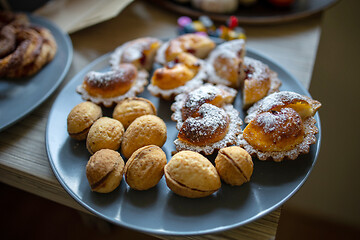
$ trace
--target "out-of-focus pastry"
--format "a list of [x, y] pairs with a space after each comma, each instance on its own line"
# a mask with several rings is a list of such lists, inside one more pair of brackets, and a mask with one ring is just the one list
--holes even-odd
[[214, 0], [191, 0], [192, 5], [196, 8], [206, 12], [219, 13], [229, 13], [234, 12], [238, 8], [239, 0], [220, 0], [222, 1]]
[[124, 168], [124, 162], [122, 158], [118, 152], [113, 150], [107, 149], [103, 149], [98, 151], [93, 155], [90, 158], [86, 166], [86, 175], [90, 186], [92, 191], [102, 193], [107, 193], [111, 192], [119, 186], [122, 179]]
[[271, 94], [256, 103], [248, 110], [248, 114], [244, 121], [248, 124], [241, 135], [239, 135], [239, 145], [243, 147], [250, 154], [257, 157], [261, 160], [273, 159], [275, 161], [281, 161], [286, 158], [289, 159], [296, 159], [301, 154], [309, 153], [310, 145], [316, 143], [316, 139], [315, 134], [319, 131], [315, 125], [316, 121], [313, 116], [321, 106], [321, 103], [306, 96], [303, 96], [297, 93], [286, 91]]
[[149, 145], [156, 145], [162, 147], [166, 141], [167, 137], [167, 130], [166, 125], [162, 119], [154, 115], [145, 115], [135, 119], [129, 126], [126, 130], [121, 144], [121, 151], [124, 157], [128, 159], [136, 150], [142, 147]]
[[159, 49], [156, 55], [155, 60], [157, 62], [164, 65], [169, 62], [174, 60], [180, 53], [189, 53], [193, 55], [198, 58], [206, 58], [211, 51], [215, 48], [215, 44], [209, 37], [201, 35], [195, 34], [184, 34], [173, 39], [163, 44]]
[[135, 151], [127, 161], [125, 167], [125, 179], [128, 184], [132, 189], [141, 190], [146, 190], [151, 188], [158, 184], [164, 173], [164, 166], [167, 164], [166, 155], [161, 148], [155, 145], [149, 145], [141, 148]]
[[148, 87], [149, 92], [153, 95], [160, 97], [166, 100], [171, 100], [177, 95], [181, 93], [188, 92], [202, 85], [206, 75], [204, 68], [204, 62], [190, 54], [182, 52], [172, 61], [165, 66], [161, 68], [156, 69], [151, 79], [151, 83]]
[[87, 74], [86, 75], [82, 84], [77, 87], [77, 92], [82, 95], [83, 100], [89, 100], [97, 104], [102, 104], [107, 107], [109, 107], [118, 102], [126, 98], [131, 97], [135, 97], [137, 94], [142, 92], [147, 82], [148, 73], [144, 70], [137, 70], [133, 64], [123, 63], [125, 64], [119, 64], [117, 69], [105, 72], [100, 72], [92, 71]]
[[244, 71], [245, 73], [244, 78], [242, 81], [242, 92], [243, 108], [246, 109], [256, 102], [268, 95], [275, 92], [278, 92], [281, 85], [281, 82], [277, 76], [277, 73], [273, 71], [265, 64], [258, 60], [249, 57], [245, 57], [244, 62]]
[[206, 155], [212, 154], [214, 150], [220, 149], [224, 147], [237, 144], [237, 137], [241, 131], [242, 121], [239, 116], [239, 112], [233, 108], [232, 103], [236, 94], [236, 90], [225, 86], [214, 86], [211, 84], [205, 84], [205, 85], [189, 93], [182, 94], [177, 96], [174, 103], [171, 108], [174, 112], [171, 118], [177, 122], [177, 128], [179, 131], [178, 137], [174, 142], [177, 151], [188, 150], [204, 153]]
[[241, 79], [244, 78], [245, 74], [243, 67], [244, 58], [246, 50], [245, 49], [245, 41], [242, 39], [238, 39], [223, 43], [217, 46], [209, 55], [206, 61], [206, 71], [208, 75], [208, 82], [217, 84], [221, 84], [235, 88], [239, 87], [241, 83]]
[[74, 107], [69, 114], [67, 118], [67, 129], [69, 136], [77, 140], [85, 140], [90, 128], [94, 122], [102, 116], [102, 111], [101, 107], [91, 102], [82, 102]]
[[91, 126], [86, 140], [86, 146], [89, 152], [92, 154], [96, 152], [101, 149], [107, 149], [118, 150], [120, 146], [123, 136], [124, 132], [124, 128], [122, 124], [118, 120], [107, 117], [101, 117]]
[[215, 160], [215, 166], [219, 174], [221, 179], [228, 184], [235, 186], [239, 186], [245, 183], [250, 181], [251, 176], [253, 172], [253, 164], [252, 159], [249, 153], [242, 148], [237, 146], [232, 146], [226, 148], [220, 149], [217, 156]]
[[114, 109], [113, 114], [113, 118], [119, 120], [123, 125], [125, 129], [137, 118], [144, 115], [156, 115], [156, 109], [152, 102], [144, 98], [136, 97], [132, 97], [134, 98], [127, 98], [119, 102]]
[[139, 38], [128, 42], [118, 47], [110, 57], [110, 63], [113, 69], [117, 68], [119, 64], [124, 63], [131, 63], [135, 65], [139, 69], [145, 69], [149, 72], [152, 68], [152, 67], [156, 52], [161, 45], [162, 41], [156, 38], [150, 37], [146, 37], [142, 38]]
[[196, 198], [205, 197], [210, 195], [217, 191], [221, 186], [220, 178], [215, 168], [209, 160], [200, 154], [195, 152], [189, 151], [182, 151], [175, 154], [167, 164], [166, 164], [164, 169], [166, 182], [168, 187], [175, 193], [181, 196], [192, 198]]

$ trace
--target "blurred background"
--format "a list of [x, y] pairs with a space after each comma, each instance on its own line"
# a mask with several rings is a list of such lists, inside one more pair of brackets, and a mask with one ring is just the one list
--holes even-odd
[[[289, 201], [284, 204], [276, 239], [359, 239], [360, 233], [360, 174], [356, 172], [360, 167], [360, 160], [356, 151], [360, 144], [359, 122], [360, 78], [357, 72], [359, 68], [360, 44], [360, 1], [352, 0], [343, 0], [323, 14], [322, 31], [315, 65], [310, 88], [310, 92], [313, 97], [323, 103], [320, 113], [322, 130], [322, 142], [318, 161], [309, 178], [300, 190]], [[13, 239], [13, 234], [20, 226], [26, 237], [41, 239], [49, 234], [55, 239], [70, 239], [79, 238], [96, 239], [101, 238], [116, 239], [156, 239], [150, 236], [124, 229], [115, 227], [97, 220], [92, 221], [84, 217], [77, 211], [10, 187], [0, 183], [0, 204], [2, 208], [2, 216], [7, 216], [6, 223], [17, 224], [12, 228], [3, 228], [8, 225], [1, 224], [1, 228], [4, 239]], [[19, 205], [18, 199], [22, 199], [23, 204]]]

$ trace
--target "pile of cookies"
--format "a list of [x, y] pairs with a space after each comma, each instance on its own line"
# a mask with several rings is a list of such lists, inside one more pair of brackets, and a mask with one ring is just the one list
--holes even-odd
[[0, 11], [0, 77], [13, 78], [18, 78], [27, 77], [35, 74], [54, 58], [57, 50], [57, 44], [52, 34], [47, 28], [31, 24], [25, 14], [4, 11]]
[[[146, 190], [156, 185], [164, 174], [168, 188], [179, 195], [191, 198], [204, 197], [216, 192], [221, 186], [221, 180], [228, 184], [238, 186], [250, 181], [253, 170], [252, 156], [262, 160], [282, 161], [286, 159], [296, 159], [299, 155], [308, 153], [311, 144], [315, 143], [317, 130], [314, 115], [321, 106], [320, 102], [293, 92], [279, 90], [281, 83], [276, 73], [260, 61], [245, 56], [245, 42], [242, 38], [217, 45], [207, 36], [192, 34], [186, 34], [165, 42], [158, 39], [149, 37], [132, 40], [118, 47], [109, 58], [111, 69], [105, 72], [89, 72], [76, 90], [87, 101], [75, 106], [68, 116], [67, 122], [69, 137], [80, 140], [86, 140], [86, 147], [91, 155], [86, 172], [91, 189], [98, 192], [111, 192], [119, 185], [123, 175], [128, 185], [135, 190]], [[176, 150], [168, 162], [162, 148], [167, 138], [167, 126], [157, 115], [157, 108], [147, 99], [135, 97], [146, 88], [154, 96], [172, 102], [171, 108], [173, 112], [171, 119], [176, 122], [178, 134], [174, 144]], [[103, 117], [101, 106], [114, 108], [112, 117]], [[242, 109], [237, 109], [232, 105], [237, 94], [242, 96]], [[248, 111], [244, 122], [248, 125], [242, 130], [243, 121], [239, 115], [240, 110]], [[207, 156], [216, 154], [216, 160], [211, 162]]]

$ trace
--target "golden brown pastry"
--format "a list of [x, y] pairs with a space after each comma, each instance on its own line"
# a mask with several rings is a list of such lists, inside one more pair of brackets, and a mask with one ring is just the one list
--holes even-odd
[[248, 123], [242, 134], [239, 135], [239, 144], [248, 152], [252, 155], [257, 157], [261, 160], [273, 159], [275, 161], [281, 161], [286, 158], [291, 159], [296, 159], [300, 154], [304, 154], [309, 152], [310, 145], [315, 143], [316, 139], [315, 134], [319, 131], [315, 125], [316, 121], [313, 116], [321, 106], [321, 103], [308, 97], [292, 92], [286, 91], [271, 94], [255, 104], [248, 110], [248, 114], [244, 121]]
[[179, 131], [178, 137], [174, 142], [177, 151], [188, 150], [199, 152], [209, 155], [215, 151], [227, 146], [237, 144], [237, 137], [241, 131], [242, 120], [239, 117], [239, 112], [233, 108], [231, 103], [236, 95], [236, 91], [223, 85], [216, 86], [209, 84], [205, 85], [189, 93], [179, 95], [175, 98], [175, 102], [171, 108], [174, 112], [171, 118], [177, 122], [177, 128]]
[[209, 53], [215, 48], [215, 44], [209, 37], [201, 35], [195, 34], [184, 34], [173, 39], [162, 45], [159, 49], [156, 56], [155, 61], [159, 63], [164, 65], [168, 62], [172, 61], [181, 53], [189, 53], [193, 55], [198, 58], [206, 58]]
[[215, 166], [219, 174], [221, 179], [228, 184], [235, 186], [239, 186], [246, 182], [249, 182], [253, 171], [253, 164], [251, 156], [243, 148], [236, 146], [232, 146], [226, 148], [220, 149], [217, 156], [215, 160]]
[[94, 122], [102, 116], [102, 111], [101, 107], [91, 102], [82, 102], [74, 107], [69, 114], [67, 118], [67, 129], [69, 136], [77, 140], [85, 140], [90, 128]]
[[92, 154], [101, 149], [107, 149], [118, 150], [120, 146], [123, 136], [124, 132], [124, 128], [122, 124], [118, 120], [107, 117], [101, 117], [91, 126], [86, 140], [86, 146], [91, 155]]
[[175, 154], [167, 164], [166, 164], [164, 169], [166, 182], [168, 187], [175, 193], [181, 196], [192, 198], [196, 198], [205, 197], [210, 195], [217, 191], [221, 186], [220, 178], [215, 168], [209, 160], [200, 154], [195, 152], [189, 151], [182, 151]]
[[148, 75], [147, 72], [142, 70], [138, 71], [133, 64], [124, 63], [119, 65], [117, 69], [105, 72], [98, 72], [92, 71], [87, 74], [86, 75], [82, 84], [77, 87], [77, 92], [81, 94], [83, 99], [91, 101], [98, 104], [102, 104], [107, 107], [109, 107], [125, 98], [132, 97], [144, 90], [144, 87], [147, 83], [147, 79]]
[[156, 38], [150, 37], [146, 37], [142, 38], [139, 38], [128, 42], [124, 44], [117, 48], [111, 56], [110, 63], [113, 69], [116, 69], [119, 64], [124, 63], [131, 63], [135, 65], [139, 69], [144, 69], [150, 71], [152, 67], [156, 52], [161, 45], [162, 41]]
[[90, 158], [86, 166], [86, 175], [90, 186], [92, 191], [102, 193], [107, 193], [111, 192], [118, 187], [122, 179], [124, 168], [124, 162], [122, 158], [119, 153], [113, 150], [107, 149], [103, 149], [98, 151], [93, 155]]
[[156, 69], [151, 79], [151, 83], [148, 87], [149, 92], [154, 96], [161, 97], [166, 100], [171, 100], [177, 95], [181, 93], [188, 92], [202, 85], [204, 80], [206, 76], [203, 65], [204, 65], [203, 61], [199, 59], [188, 53], [184, 53], [182, 52], [176, 57], [174, 61], [170, 62], [165, 66], [161, 68]]
[[113, 114], [113, 118], [119, 120], [123, 125], [125, 129], [137, 118], [144, 115], [156, 115], [156, 109], [152, 102], [144, 98], [136, 97], [132, 97], [134, 98], [127, 98], [119, 102], [114, 109]]
[[235, 88], [239, 87], [242, 79], [244, 75], [243, 63], [246, 50], [245, 49], [245, 41], [242, 39], [238, 39], [223, 43], [217, 46], [209, 55], [206, 61], [206, 69], [208, 76], [208, 82], [217, 84], [221, 84]]
[[242, 85], [242, 90], [243, 108], [246, 109], [256, 102], [268, 95], [275, 92], [278, 92], [281, 85], [281, 82], [277, 76], [277, 74], [273, 71], [265, 64], [258, 60], [252, 59], [254, 58], [245, 57], [244, 62], [244, 69], [245, 73]]
[[149, 145], [138, 149], [131, 156], [127, 161], [125, 167], [125, 179], [128, 184], [132, 189], [141, 190], [146, 190], [151, 188], [158, 184], [164, 173], [164, 166], [167, 164], [166, 155], [161, 148], [155, 145]]
[[167, 129], [164, 121], [160, 118], [154, 115], [145, 115], [135, 119], [129, 126], [125, 132], [121, 145], [121, 151], [124, 157], [128, 159], [136, 150], [144, 146], [151, 145], [156, 145], [162, 148], [167, 138]]

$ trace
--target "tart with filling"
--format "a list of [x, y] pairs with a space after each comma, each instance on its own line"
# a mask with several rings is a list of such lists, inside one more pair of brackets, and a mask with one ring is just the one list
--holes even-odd
[[315, 125], [316, 121], [313, 116], [321, 106], [321, 103], [308, 97], [293, 92], [285, 91], [282, 92], [274, 93], [266, 97], [255, 104], [248, 110], [248, 114], [244, 121], [248, 124], [239, 136], [239, 144], [253, 156], [257, 156], [261, 160], [265, 160], [272, 159], [278, 162], [284, 159], [295, 159], [301, 154], [309, 153], [310, 145], [316, 143], [316, 139], [315, 135], [319, 132]]
[[174, 142], [177, 151], [188, 150], [199, 152], [208, 155], [212, 154], [215, 150], [218, 150], [224, 147], [237, 144], [237, 136], [240, 134], [242, 121], [239, 116], [238, 111], [233, 108], [232, 103], [236, 94], [236, 90], [223, 86], [216, 86], [209, 84], [205, 85], [191, 92], [182, 94], [177, 96], [171, 108], [174, 112], [171, 119], [177, 122], [176, 128], [179, 130], [178, 137]]
[[89, 100], [97, 104], [102, 104], [106, 107], [109, 107], [118, 102], [126, 98], [131, 97], [135, 97], [137, 94], [142, 92], [147, 82], [148, 73], [144, 70], [139, 70], [132, 64], [125, 63], [123, 64], [119, 64], [117, 69], [104, 72], [100, 72], [92, 71], [86, 74], [84, 78], [83, 83], [76, 88], [77, 92], [82, 95], [83, 100]]

